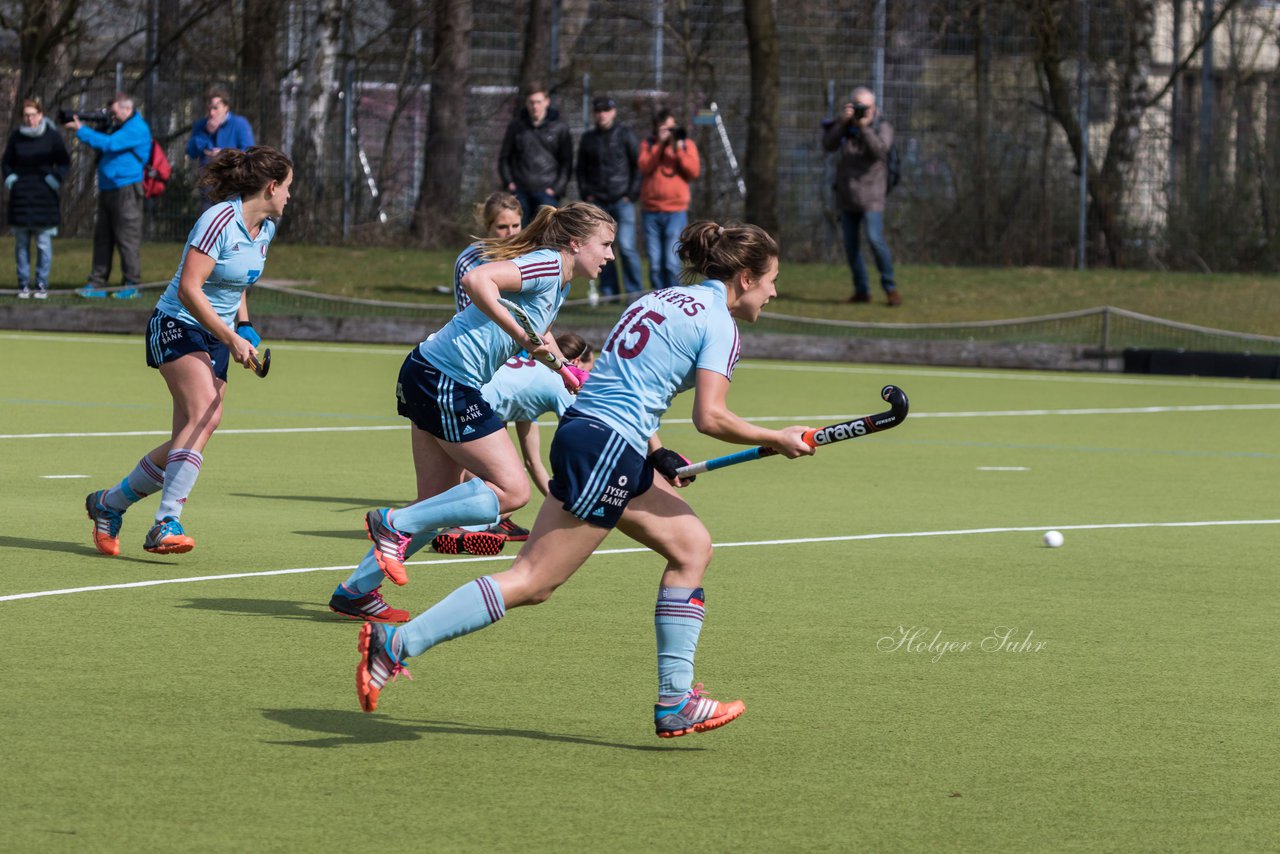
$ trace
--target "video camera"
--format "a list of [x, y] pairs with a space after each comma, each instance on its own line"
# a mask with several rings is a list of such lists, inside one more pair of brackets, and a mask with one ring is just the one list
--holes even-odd
[[89, 111], [70, 111], [63, 109], [57, 110], [57, 120], [60, 125], [64, 125], [78, 119], [82, 123], [98, 129], [104, 129], [110, 126], [114, 119], [110, 109], [104, 109]]

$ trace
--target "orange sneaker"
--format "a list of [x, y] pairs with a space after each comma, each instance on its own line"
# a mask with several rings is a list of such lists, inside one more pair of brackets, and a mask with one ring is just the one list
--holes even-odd
[[391, 653], [396, 628], [365, 622], [359, 632], [358, 649], [362, 657], [357, 667], [356, 676], [357, 697], [363, 711], [372, 712], [376, 710], [381, 689], [402, 674], [412, 681], [412, 676], [402, 662]]
[[734, 720], [745, 711], [745, 705], [740, 699], [724, 704], [702, 695], [703, 685], [698, 682], [680, 702], [670, 705], [655, 704], [655, 725], [657, 737], [670, 738], [718, 728]]
[[388, 519], [390, 507], [367, 512], [365, 519], [365, 525], [369, 538], [374, 544], [374, 557], [383, 574], [397, 585], [404, 586], [408, 580], [404, 565], [406, 550], [412, 538], [395, 529]]
[[94, 524], [93, 535], [94, 545], [101, 554], [115, 556], [119, 554], [119, 544], [118, 535], [122, 525], [122, 513], [105, 506], [101, 499], [106, 490], [99, 490], [86, 496], [85, 503], [87, 515]]
[[155, 554], [181, 554], [191, 551], [195, 545], [193, 538], [186, 535], [179, 521], [173, 517], [165, 517], [148, 532], [144, 544], [144, 550]]

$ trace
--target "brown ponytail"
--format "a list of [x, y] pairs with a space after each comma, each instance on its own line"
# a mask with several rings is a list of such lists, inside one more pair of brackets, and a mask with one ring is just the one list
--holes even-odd
[[487, 261], [511, 260], [540, 248], [548, 248], [568, 251], [572, 240], [583, 244], [590, 239], [600, 225], [605, 224], [616, 230], [616, 222], [609, 214], [597, 206], [582, 201], [573, 201], [559, 208], [543, 205], [532, 220], [520, 233], [503, 238], [487, 238], [481, 241], [484, 245], [484, 255]]
[[683, 263], [682, 280], [689, 285], [708, 278], [729, 281], [738, 273], [744, 271], [757, 278], [768, 272], [771, 260], [779, 256], [779, 248], [775, 239], [758, 226], [747, 224], [722, 226], [712, 221], [699, 221], [688, 225], [681, 233], [677, 252]]
[[224, 149], [214, 156], [202, 170], [197, 185], [213, 202], [221, 202], [238, 196], [245, 197], [253, 196], [273, 181], [280, 183], [285, 182], [293, 167], [292, 161], [276, 149], [266, 146], [254, 146], [243, 151], [235, 149]]

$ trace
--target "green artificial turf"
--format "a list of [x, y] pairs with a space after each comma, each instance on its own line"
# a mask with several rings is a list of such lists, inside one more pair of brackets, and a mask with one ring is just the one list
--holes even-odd
[[[118, 558], [93, 550], [83, 495], [118, 480], [161, 437], [121, 433], [167, 430], [170, 402], [137, 337], [0, 333], [0, 513], [0, 620], [5, 848], [14, 851], [647, 851], [677, 848], [711, 851], [1237, 851], [1270, 849], [1277, 838], [1273, 629], [1280, 591], [1276, 575], [1279, 384], [1273, 382], [750, 362], [736, 372], [730, 402], [744, 417], [814, 425], [882, 409], [877, 390], [892, 381], [910, 394], [913, 414], [896, 430], [823, 449], [811, 460], [768, 459], [704, 475], [684, 492], [719, 544], [706, 581], [708, 607], [696, 674], [714, 698], [744, 698], [748, 712], [724, 729], [666, 742], [653, 736], [650, 712], [655, 686], [652, 613], [660, 561], [617, 534], [548, 602], [409, 662], [415, 678], [388, 686], [376, 714], [361, 714], [354, 693], [357, 625], [327, 612], [328, 595], [367, 548], [360, 517], [370, 507], [407, 501], [415, 488], [407, 432], [391, 401], [403, 348], [329, 346], [275, 341], [269, 379], [233, 369], [224, 418], [182, 521], [198, 544], [190, 555], [159, 557], [141, 550], [155, 498], [127, 514]], [[383, 589], [392, 604], [418, 613], [457, 586], [508, 563], [426, 554], [411, 561], [409, 586]], [[662, 438], [691, 459], [732, 451], [692, 430], [687, 395], [673, 406]], [[1066, 533], [1060, 550], [1040, 545], [1049, 527]], [[17, 594], [108, 587], [18, 599]]]

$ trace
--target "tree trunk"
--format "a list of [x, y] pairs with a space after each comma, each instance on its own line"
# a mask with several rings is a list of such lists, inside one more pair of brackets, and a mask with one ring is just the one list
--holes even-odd
[[749, 45], [751, 105], [748, 121], [747, 147], [745, 159], [745, 179], [747, 190], [745, 205], [745, 218], [774, 235], [779, 232], [776, 186], [778, 174], [779, 64], [779, 48], [777, 28], [771, 0], [744, 0], [744, 9]]
[[275, 0], [244, 0], [242, 57], [235, 111], [244, 116], [253, 128], [256, 142], [280, 148], [283, 138], [281, 119], [280, 84], [282, 77], [280, 39], [287, 37], [283, 23], [286, 5]]
[[991, 41], [988, 31], [988, 13], [986, 0], [978, 0], [975, 12], [975, 87], [974, 198], [977, 206], [976, 225], [979, 246], [978, 259], [986, 262], [992, 247], [991, 220], [990, 208], [993, 195], [990, 190], [988, 148], [992, 110], [991, 79]]
[[434, 246], [456, 244], [464, 231], [458, 219], [468, 130], [466, 107], [470, 57], [469, 46], [473, 20], [472, 0], [436, 0], [436, 30], [427, 139], [424, 154], [424, 172], [411, 229], [414, 236]]
[[[534, 82], [542, 82], [550, 92], [556, 82], [548, 79], [550, 68], [551, 14], [552, 0], [528, 0], [528, 14], [525, 31], [524, 48], [519, 73], [519, 84], [521, 88], [521, 97], [526, 86]], [[517, 101], [517, 112], [521, 102]]]

